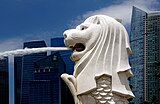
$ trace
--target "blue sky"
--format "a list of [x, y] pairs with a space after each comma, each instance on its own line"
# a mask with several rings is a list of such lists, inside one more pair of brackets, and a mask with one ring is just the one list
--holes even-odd
[[[128, 31], [130, 31], [129, 29], [131, 16], [132, 6], [136, 6], [146, 11], [147, 12], [160, 10], [160, 1], [158, 0], [0, 0], [0, 52], [10, 50], [21, 48], [22, 48], [23, 42], [27, 41], [36, 40], [46, 40], [47, 44], [49, 45], [50, 38], [59, 37], [63, 36], [62, 35], [64, 30], [75, 27], [78, 24], [86, 18], [92, 15], [99, 14], [103, 14], [108, 15], [112, 17], [122, 19], [122, 23], [127, 27]], [[12, 73], [10, 73], [10, 76], [12, 76]], [[13, 102], [13, 98], [12, 100], [9, 102]]]
[[[13, 49], [22, 47], [19, 43], [20, 43], [24, 41], [35, 40], [42, 39], [44, 38], [49, 40], [52, 37], [57, 37], [62, 36], [63, 31], [68, 28], [72, 25], [74, 20], [76, 20], [77, 16], [83, 15], [86, 11], [90, 11], [95, 10], [108, 5], [107, 1], [111, 3], [112, 0], [111, 1], [101, 0], [101, 2], [99, 2], [99, 0], [70, 0], [0, 0], [0, 38], [1, 44], [5, 44], [9, 46], [10, 47], [5, 47], [2, 49], [0, 51]], [[5, 43], [8, 42], [10, 43]]]
[[22, 48], [22, 45], [24, 41], [36, 40], [40, 40], [45, 39], [49, 43], [50, 38], [63, 36], [62, 35], [63, 31], [69, 28], [74, 27], [79, 23], [89, 16], [91, 15], [100, 14], [105, 14], [113, 17], [122, 19], [123, 23], [125, 26], [129, 26], [130, 22], [130, 18], [132, 6], [134, 5], [142, 9], [147, 11], [152, 10], [159, 10], [159, 8], [158, 8], [160, 4], [159, 0], [0, 0], [0, 52], [8, 50], [14, 50], [12, 49]]

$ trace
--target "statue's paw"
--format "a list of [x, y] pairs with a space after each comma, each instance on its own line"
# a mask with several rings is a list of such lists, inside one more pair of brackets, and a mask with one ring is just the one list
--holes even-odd
[[74, 76], [72, 75], [70, 75], [65, 73], [61, 75], [61, 78], [67, 83], [72, 83], [75, 87], [76, 85], [76, 80]]
[[69, 75], [65, 73], [61, 75], [62, 80], [64, 78], [68, 78], [69, 76]]

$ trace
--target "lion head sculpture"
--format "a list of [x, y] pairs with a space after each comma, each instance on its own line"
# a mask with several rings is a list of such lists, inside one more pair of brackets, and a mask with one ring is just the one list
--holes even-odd
[[88, 18], [74, 29], [67, 30], [64, 32], [65, 44], [69, 48], [73, 49], [73, 54], [72, 52], [71, 59], [76, 62], [75, 63], [74, 72], [73, 76], [76, 78], [77, 94], [82, 94], [92, 90], [96, 88], [96, 78], [101, 77], [99, 76], [106, 75], [112, 77], [112, 91], [116, 93], [122, 94], [129, 97], [134, 97], [129, 87], [128, 80], [127, 82], [128, 77], [132, 76], [132, 72], [130, 70], [130, 66], [128, 60], [128, 56], [131, 52], [130, 46], [129, 43], [128, 35], [123, 25], [116, 20], [110, 17], [103, 15], [96, 15]]

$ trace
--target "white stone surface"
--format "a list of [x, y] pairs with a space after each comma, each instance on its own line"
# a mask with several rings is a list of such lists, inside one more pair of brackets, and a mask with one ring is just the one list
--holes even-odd
[[132, 76], [132, 74], [128, 60], [128, 56], [131, 52], [128, 36], [126, 30], [123, 25], [114, 19], [110, 17], [103, 15], [96, 15], [88, 18], [74, 29], [67, 30], [64, 32], [65, 42], [66, 46], [73, 49], [74, 51], [71, 56], [71, 59], [75, 62], [74, 71], [73, 75], [62, 74], [62, 78], [66, 83], [71, 91], [75, 101], [75, 104], [128, 104], [127, 99], [135, 97], [134, 96], [131, 90], [127, 79]]

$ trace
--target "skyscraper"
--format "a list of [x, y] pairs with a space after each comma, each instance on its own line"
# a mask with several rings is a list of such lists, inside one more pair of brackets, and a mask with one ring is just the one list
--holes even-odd
[[66, 101], [67, 96], [66, 95], [66, 87], [63, 83], [60, 77], [62, 73], [65, 73], [65, 64], [59, 53], [60, 52], [57, 52], [55, 53], [37, 61], [34, 63], [35, 69], [34, 76], [35, 76], [34, 80], [30, 81], [30, 94], [29, 99], [30, 103], [28, 104], [67, 104]]
[[132, 54], [130, 58], [130, 61], [132, 69], [134, 75], [135, 76], [131, 78], [131, 83], [133, 87], [132, 91], [133, 91], [136, 97], [135, 96], [134, 102], [140, 103], [141, 102], [144, 100], [144, 67], [145, 67], [144, 63], [144, 59], [145, 53], [144, 48], [145, 40], [144, 40], [146, 35], [145, 34], [146, 29], [145, 28], [146, 19], [147, 13], [135, 7], [133, 7], [132, 14], [131, 27], [131, 31], [130, 42], [132, 50]]
[[147, 20], [147, 27], [146, 44], [146, 82], [147, 86], [146, 87], [146, 99], [152, 102], [157, 102], [159, 104], [160, 102], [160, 81], [157, 77], [156, 79], [156, 73], [160, 72], [160, 67], [159, 67], [155, 65], [159, 60], [160, 62], [160, 12], [151, 12], [153, 13], [148, 13]]
[[15, 100], [14, 99], [15, 103], [16, 104], [20, 104], [20, 100], [21, 90], [21, 84], [22, 70], [22, 56], [15, 56], [14, 59], [14, 84], [15, 88], [14, 86], [15, 90], [15, 94], [14, 92], [15, 98], [14, 96]]
[[[53, 54], [49, 56], [48, 57], [46, 52], [41, 53], [33, 54], [22, 56], [15, 56], [14, 59], [14, 70], [15, 76], [14, 74], [15, 82], [15, 104], [37, 104], [35, 103], [42, 104], [74, 104], [72, 96], [66, 85], [60, 78], [60, 76], [61, 74], [66, 72], [66, 67], [64, 62], [62, 61], [67, 57], [69, 61], [64, 60], [67, 62], [72, 62], [69, 57], [71, 55], [65, 53], [65, 51], [60, 51], [61, 54], [57, 54], [56, 52], [53, 52]], [[23, 48], [31, 48], [46, 47], [46, 45], [44, 41], [32, 41], [30, 42], [25, 42]], [[40, 67], [45, 70], [45, 72], [44, 72], [41, 70], [42, 72], [34, 72], [37, 70], [35, 70], [37, 63], [39, 68]], [[71, 67], [70, 70], [66, 73], [70, 72], [71, 74], [73, 71], [73, 63], [67, 65]], [[53, 71], [53, 66], [52, 66], [52, 69], [51, 66], [52, 65], [55, 65], [56, 63], [59, 67], [57, 69], [57, 66], [54, 66], [54, 71], [56, 68], [57, 72]], [[62, 41], [56, 40], [58, 42], [62, 43], [64, 47], [64, 43]], [[64, 59], [60, 58], [62, 53], [63, 53], [63, 58]], [[62, 60], [60, 61], [56, 61], [56, 59], [60, 59]], [[55, 81], [55, 77], [56, 75], [57, 79]], [[51, 90], [53, 89], [60, 89], [58, 90]], [[50, 72], [46, 72], [48, 71], [49, 68], [50, 70]], [[70, 51], [66, 52], [68, 53]], [[43, 59], [42, 60], [42, 61], [39, 60]], [[53, 85], [54, 82], [54, 86]], [[39, 90], [39, 94], [38, 92]]]
[[[72, 52], [71, 50], [66, 50], [64, 51], [59, 51], [60, 54], [62, 58], [65, 63], [66, 67], [66, 73], [71, 74], [73, 74], [74, 68], [74, 63], [70, 58], [70, 56]], [[66, 47], [64, 43], [64, 38], [62, 37], [58, 37], [60, 38], [52, 38], [51, 41], [51, 47]], [[65, 103], [63, 104], [74, 104], [74, 101], [69, 89], [68, 88], [65, 83], [66, 88], [66, 92], [67, 98]], [[56, 52], [51, 52], [54, 53]], [[62, 84], [64, 84], [63, 82]]]
[[[34, 80], [34, 62], [38, 60], [47, 56], [47, 52], [42, 52], [44, 53], [39, 53], [27, 55], [24, 55], [22, 58], [22, 79], [21, 79], [22, 81], [21, 86], [22, 84], [21, 89], [21, 104], [29, 104], [29, 87], [30, 87], [29, 85], [31, 80]], [[46, 45], [44, 41], [32, 41], [30, 42], [25, 42], [24, 45], [23, 49], [24, 48], [33, 48], [46, 47]]]
[[[73, 62], [70, 58], [70, 56], [72, 52], [71, 50], [66, 50], [64, 51], [59, 51], [61, 56], [63, 59], [66, 65], [66, 73], [71, 74], [73, 74], [74, 67], [74, 63]], [[62, 37], [58, 37], [60, 38], [52, 38], [51, 41], [51, 47], [66, 47], [64, 43], [64, 38]], [[54, 53], [53, 51], [52, 53]]]
[[160, 80], [158, 80], [155, 76], [156, 73], [160, 71], [159, 67], [154, 65], [156, 64], [155, 63], [160, 60], [159, 54], [160, 50], [159, 51], [160, 35], [160, 19], [159, 21], [160, 16], [160, 12], [158, 12], [148, 13], [138, 8], [134, 7], [133, 6], [132, 14], [131, 27], [131, 31], [130, 40], [132, 51], [133, 54], [130, 57], [130, 62], [134, 76], [135, 77], [131, 78], [132, 90], [136, 97], [132, 100], [137, 104], [138, 104], [141, 102], [146, 101], [153, 102], [153, 100], [157, 102], [159, 102], [154, 99], [158, 99], [159, 95], [158, 88], [159, 90], [159, 84]]
[[6, 57], [7, 58], [0, 59], [0, 104], [9, 104], [9, 81], [8, 78], [9, 80], [8, 76], [9, 78], [8, 71], [9, 73], [8, 68], [8, 58]]
[[52, 90], [51, 92], [52, 88], [51, 81], [49, 80], [31, 80], [29, 84], [30, 88], [29, 93], [29, 104], [55, 104], [57, 103], [53, 103], [53, 99], [51, 98], [53, 98], [52, 94]]

